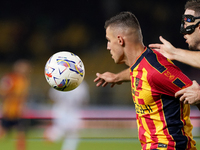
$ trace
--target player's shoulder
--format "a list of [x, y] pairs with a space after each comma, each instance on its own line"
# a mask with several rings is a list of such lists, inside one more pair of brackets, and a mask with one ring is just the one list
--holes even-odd
[[153, 62], [157, 62], [165, 66], [175, 66], [175, 65], [171, 60], [167, 58], [159, 52], [155, 50], [151, 49], [150, 48], [151, 52], [150, 52], [148, 57], [150, 57], [148, 58], [155, 61]]
[[151, 66], [150, 68], [152, 68], [151, 71], [152, 75], [153, 73], [157, 73], [161, 74], [168, 70], [175, 70], [180, 71], [180, 69], [170, 60], [157, 51], [152, 49], [149, 49], [149, 51], [147, 55], [146, 54], [146, 59]]

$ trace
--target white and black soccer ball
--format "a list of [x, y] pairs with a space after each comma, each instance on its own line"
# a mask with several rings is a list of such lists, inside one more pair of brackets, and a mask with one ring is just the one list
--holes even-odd
[[74, 89], [80, 85], [84, 78], [85, 72], [84, 64], [83, 63], [81, 59], [76, 55], [70, 52], [66, 51], [62, 51], [56, 53], [50, 57], [45, 66], [45, 77], [50, 86], [60, 91], [69, 91]]

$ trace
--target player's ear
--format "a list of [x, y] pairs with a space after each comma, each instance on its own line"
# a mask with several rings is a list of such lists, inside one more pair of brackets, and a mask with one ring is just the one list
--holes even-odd
[[125, 44], [124, 41], [123, 37], [119, 35], [118, 36], [118, 44], [120, 44], [122, 46]]

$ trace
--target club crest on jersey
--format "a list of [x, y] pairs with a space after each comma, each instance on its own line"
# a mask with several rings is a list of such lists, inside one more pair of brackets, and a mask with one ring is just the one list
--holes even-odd
[[136, 90], [138, 87], [140, 79], [138, 78], [136, 78], [135, 80], [135, 84]]

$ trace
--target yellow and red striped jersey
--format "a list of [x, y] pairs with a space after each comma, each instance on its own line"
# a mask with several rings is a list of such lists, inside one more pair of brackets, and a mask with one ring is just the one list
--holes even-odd
[[2, 117], [3, 117], [10, 120], [22, 118], [22, 114], [28, 93], [29, 89], [29, 80], [24, 76], [19, 74], [13, 73], [11, 73], [6, 75], [1, 79], [0, 86], [0, 93], [3, 97], [2, 113]]
[[168, 149], [173, 150], [184, 149], [195, 149], [195, 142], [192, 136], [192, 129], [193, 127], [190, 121], [189, 114], [190, 116], [190, 106], [179, 101], [179, 99], [174, 97], [176, 91], [189, 86], [193, 83], [184, 73], [168, 59], [158, 52], [148, 48], [146, 48], [143, 52], [137, 59], [131, 67], [130, 65], [130, 73], [132, 92], [133, 100], [135, 104], [137, 122], [139, 139], [144, 150], [149, 149]]

